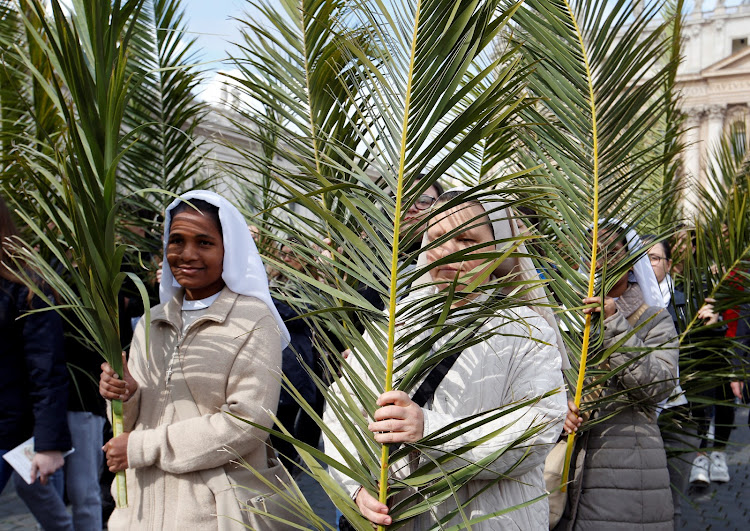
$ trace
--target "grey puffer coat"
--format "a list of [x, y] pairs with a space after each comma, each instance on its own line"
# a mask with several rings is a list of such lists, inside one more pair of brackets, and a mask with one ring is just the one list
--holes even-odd
[[678, 356], [678, 340], [669, 312], [660, 308], [648, 307], [632, 328], [627, 319], [643, 306], [643, 296], [637, 284], [632, 284], [616, 302], [617, 312], [605, 320], [604, 347], [608, 348], [623, 340], [622, 346], [609, 359], [609, 366], [614, 368], [630, 362], [628, 366], [608, 381], [601, 396], [621, 395], [595, 412], [593, 418], [612, 417], [592, 426], [589, 433], [581, 481], [571, 490], [568, 511], [556, 529], [600, 530], [673, 530], [673, 510], [666, 456], [656, 417], [655, 408], [659, 401], [669, 396], [676, 383]]

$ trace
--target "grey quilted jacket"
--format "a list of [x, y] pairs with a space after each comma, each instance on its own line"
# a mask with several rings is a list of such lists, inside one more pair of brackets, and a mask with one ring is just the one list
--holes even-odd
[[605, 320], [604, 347], [608, 348], [623, 340], [621, 347], [610, 357], [609, 366], [613, 368], [632, 362], [606, 383], [602, 395], [614, 398], [593, 414], [593, 418], [611, 417], [592, 426], [589, 433], [581, 482], [572, 490], [567, 515], [556, 529], [593, 530], [673, 530], [673, 509], [665, 450], [656, 420], [655, 407], [659, 401], [669, 396], [676, 383], [678, 355], [678, 340], [671, 317], [666, 310], [649, 306], [632, 328], [627, 319], [643, 305], [643, 297], [637, 284], [631, 284], [628, 289], [616, 302], [618, 311]]

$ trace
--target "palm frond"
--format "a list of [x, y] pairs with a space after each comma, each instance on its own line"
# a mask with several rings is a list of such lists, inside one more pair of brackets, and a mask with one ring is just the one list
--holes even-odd
[[[470, 446], [458, 448], [386, 489], [403, 452], [391, 452], [375, 442], [359, 412], [374, 413], [376, 395], [391, 388], [409, 391], [444, 357], [485, 339], [491, 332], [481, 328], [488, 318], [523, 304], [520, 294], [533, 287], [508, 278], [475, 288], [485, 294], [504, 286], [509, 297], [487, 297], [464, 306], [465, 314], [449, 310], [453, 302], [468, 295], [455, 287], [398, 309], [395, 301], [411, 293], [410, 285], [429, 268], [413, 269], [416, 253], [407, 251], [419, 234], [416, 228], [400, 231], [407, 205], [445, 173], [472, 185], [463, 194], [427, 214], [427, 221], [463, 203], [492, 195], [512, 205], [533, 194], [515, 183], [521, 173], [489, 172], [490, 166], [504, 161], [500, 150], [491, 155], [483, 147], [491, 137], [512, 140], [520, 111], [531, 103], [523, 97], [526, 75], [513, 48], [493, 57], [489, 46], [518, 8], [517, 3], [494, 1], [447, 4], [435, 1], [415, 2], [393, 8], [382, 3], [357, 4], [344, 11], [344, 3], [288, 0], [279, 10], [261, 2], [258, 6], [265, 18], [246, 22], [244, 43], [235, 61], [242, 73], [232, 81], [256, 107], [237, 107], [243, 119], [234, 122], [262, 148], [259, 156], [243, 150], [238, 170], [264, 176], [247, 184], [251, 193], [264, 199], [254, 214], [265, 223], [258, 228], [269, 240], [288, 244], [306, 268], [298, 273], [270, 252], [268, 261], [290, 279], [278, 296], [298, 308], [315, 331], [317, 349], [327, 353], [329, 372], [343, 371], [330, 387], [316, 379], [331, 411], [341, 420], [352, 446], [332, 441], [340, 460], [300, 445], [300, 453], [341, 511], [359, 528], [368, 528], [350, 498], [333, 488], [317, 459], [385, 497], [397, 496], [407, 485], [429, 485], [430, 498], [394, 509], [394, 528], [404, 525], [442, 499], [455, 498], [458, 488], [522, 441], [523, 437], [478, 464], [467, 458]], [[466, 419], [434, 440], [421, 442], [436, 451], [446, 439], [467, 433], [479, 420]], [[506, 249], [482, 256], [496, 264], [515, 255], [523, 237], [499, 241]], [[351, 347], [357, 369], [344, 363], [339, 351]], [[397, 321], [415, 323], [411, 332], [395, 335]], [[484, 420], [510, 414], [511, 406], [488, 414]], [[307, 408], [330, 439], [330, 428]], [[444, 343], [436, 355], [429, 347], [436, 341]], [[533, 426], [524, 436], [531, 438], [542, 426]], [[466, 252], [444, 258], [459, 262]], [[482, 222], [473, 218], [457, 230]], [[380, 303], [389, 307], [385, 314], [377, 309]], [[448, 235], [429, 244], [436, 248]]]
[[[95, 347], [118, 373], [122, 370], [118, 314], [118, 294], [126, 274], [120, 271], [126, 247], [118, 242], [115, 235], [118, 206], [116, 171], [128, 143], [127, 137], [121, 133], [123, 116], [132, 87], [132, 80], [127, 77], [127, 50], [142, 2], [138, 0], [111, 3], [73, 1], [73, 13], [67, 14], [57, 0], [51, 1], [52, 17], [47, 19], [45, 3], [37, 0], [23, 0], [22, 18], [29, 41], [38, 48], [43, 61], [36, 63], [34, 54], [18, 54], [66, 127], [59, 149], [52, 151], [45, 145], [28, 143], [22, 147], [20, 157], [31, 200], [19, 214], [45, 248], [53, 254], [58, 264], [54, 268], [27, 243], [19, 242], [18, 253], [24, 264], [43, 278], [60, 296], [66, 309], [72, 311], [90, 336]], [[113, 427], [115, 436], [122, 432], [122, 403], [113, 401]], [[118, 505], [127, 505], [124, 473], [118, 474]], [[36, 292], [40, 289], [27, 274], [26, 281]], [[47, 223], [52, 223], [57, 234], [49, 237]], [[31, 108], [31, 115], [39, 122], [39, 108]], [[54, 75], [44, 75], [47, 67]]]
[[[130, 194], [148, 188], [164, 190], [177, 194], [184, 192], [191, 188], [205, 188], [210, 180], [203, 170], [204, 162], [209, 153], [204, 148], [204, 141], [197, 136], [196, 129], [207, 115], [208, 106], [197, 98], [196, 93], [203, 74], [197, 66], [196, 37], [186, 37], [185, 15], [181, 0], [147, 0], [136, 21], [129, 47], [128, 72], [140, 81], [134, 87], [123, 117], [124, 126], [134, 138], [134, 142], [124, 153], [122, 163], [118, 168], [123, 195], [128, 196], [130, 223], [152, 229], [171, 198], [157, 193]], [[136, 242], [141, 250], [160, 252], [159, 238], [150, 237]], [[158, 232], [158, 228], [147, 233]]]
[[[674, 40], [670, 38], [670, 20], [657, 20], [661, 2], [649, 3], [642, 12], [635, 11], [633, 2], [621, 0], [608, 3], [585, 1], [526, 2], [516, 18], [519, 27], [513, 38], [522, 43], [522, 51], [537, 67], [529, 82], [532, 94], [541, 98], [538, 108], [533, 109], [528, 121], [542, 125], [532, 126], [525, 140], [525, 164], [545, 164], [542, 180], [554, 182], [560, 197], [552, 205], [560, 214], [559, 221], [546, 227], [552, 240], [539, 242], [553, 266], [548, 268], [552, 290], [568, 311], [560, 315], [570, 333], [566, 337], [573, 366], [578, 369], [575, 402], [580, 404], [590, 346], [599, 349], [592, 361], [596, 363], [606, 356], [597, 343], [590, 345], [591, 313], [582, 323], [579, 311], [581, 298], [599, 293], [606, 294], [612, 286], [632, 265], [639, 255], [630, 255], [597, 276], [598, 231], [602, 220], [617, 219], [631, 227], [639, 227], [653, 207], [659, 205], [660, 194], [634, 200], [636, 193], [652, 173], [673, 163], [676, 153], [669, 135], [656, 139], [649, 145], [641, 145], [648, 133], [674, 104], [670, 92], [679, 58], [674, 55]], [[577, 270], [582, 262], [588, 264], [581, 275]], [[573, 439], [569, 438], [569, 456]]]

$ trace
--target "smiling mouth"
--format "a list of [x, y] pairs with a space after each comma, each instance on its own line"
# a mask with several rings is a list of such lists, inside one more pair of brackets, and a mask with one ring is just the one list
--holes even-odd
[[203, 268], [198, 267], [178, 266], [177, 270], [184, 273], [188, 273], [188, 274], [197, 272], [203, 270]]

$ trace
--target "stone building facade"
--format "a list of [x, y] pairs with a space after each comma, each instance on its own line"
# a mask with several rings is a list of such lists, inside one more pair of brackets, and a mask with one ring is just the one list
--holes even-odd
[[705, 179], [705, 169], [710, 162], [711, 150], [726, 133], [741, 135], [741, 139], [747, 142], [747, 131], [750, 124], [750, 23], [750, 1], [732, 2], [717, 0], [710, 11], [703, 11], [704, 2], [696, 0], [685, 21], [683, 50], [684, 60], [678, 73], [677, 82], [682, 94], [681, 109], [685, 117], [685, 139], [687, 146], [683, 156], [684, 169], [693, 179]]

